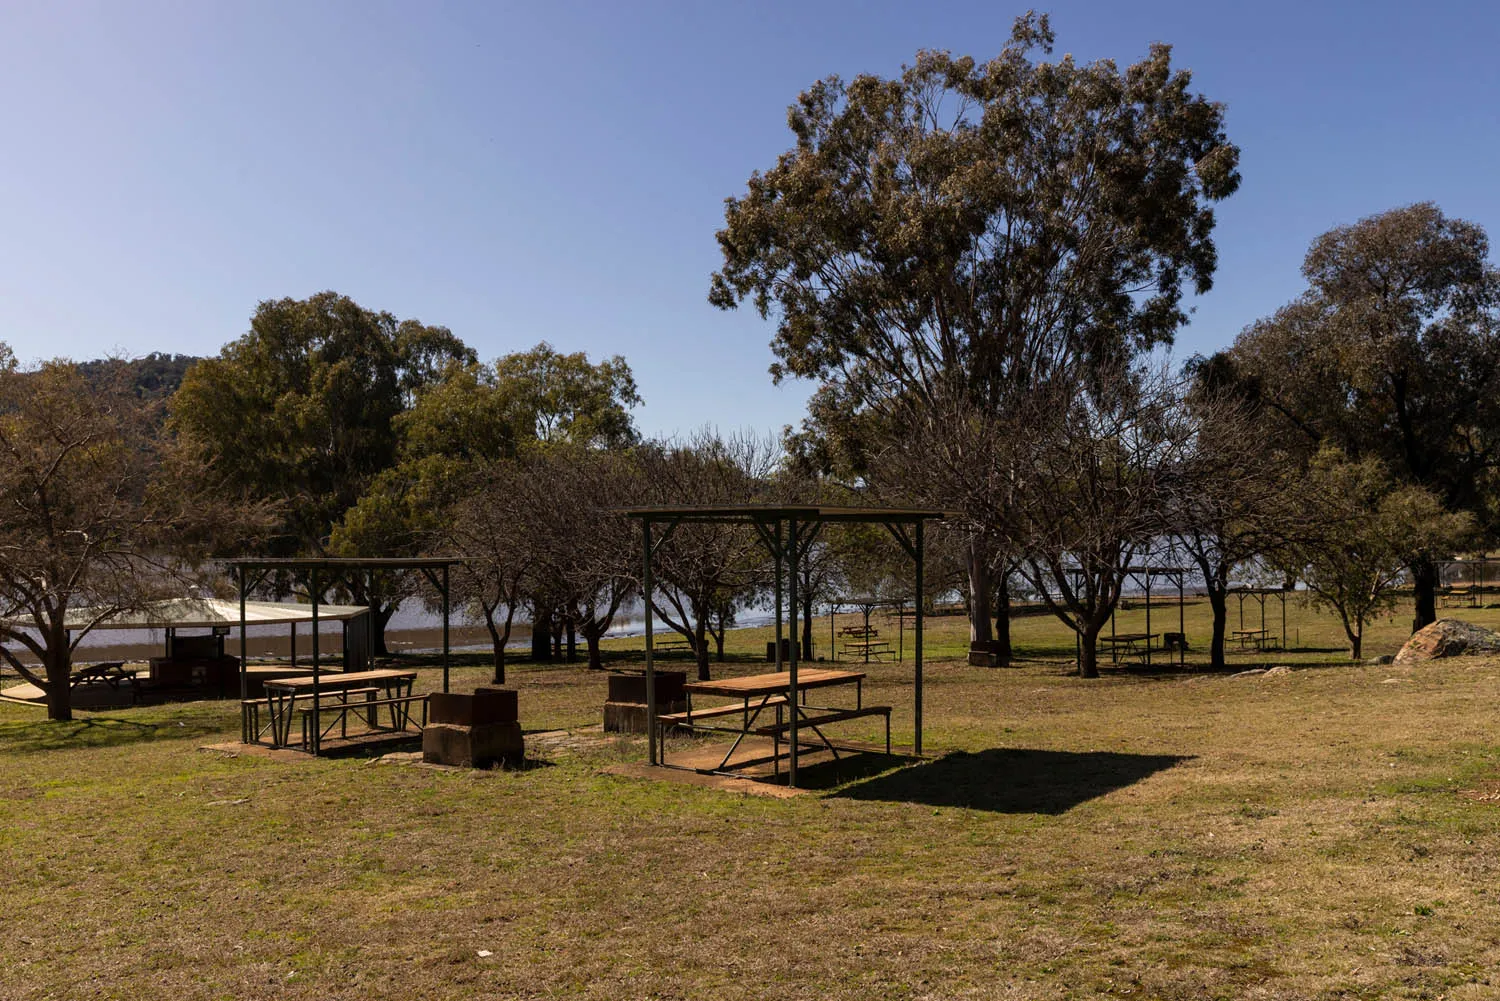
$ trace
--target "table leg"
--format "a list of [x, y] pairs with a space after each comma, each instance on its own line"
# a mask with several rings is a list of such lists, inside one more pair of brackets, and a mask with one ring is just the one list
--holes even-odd
[[[745, 705], [746, 721], [740, 733], [724, 756], [716, 770], [723, 770], [726, 766], [735, 751], [749, 733], [752, 725], [767, 705], [771, 697], [767, 694], [755, 708], [753, 715], [749, 713], [750, 701], [749, 695], [745, 699]], [[779, 717], [779, 704], [778, 706], [778, 719]]]

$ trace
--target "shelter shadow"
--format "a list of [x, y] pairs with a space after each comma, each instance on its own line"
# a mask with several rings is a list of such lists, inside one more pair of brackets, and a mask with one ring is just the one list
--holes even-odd
[[939, 759], [890, 772], [846, 787], [834, 795], [857, 800], [904, 802], [1006, 813], [1060, 814], [1086, 801], [1130, 785], [1187, 760], [1192, 756], [1134, 754], [1104, 751], [1074, 752], [1027, 749], [990, 749], [978, 753], [954, 752]]

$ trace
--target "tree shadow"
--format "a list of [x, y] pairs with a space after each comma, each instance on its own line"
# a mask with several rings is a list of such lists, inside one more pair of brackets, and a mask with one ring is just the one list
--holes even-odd
[[955, 752], [935, 760], [896, 770], [847, 786], [833, 795], [839, 798], [956, 807], [1002, 813], [1061, 814], [1086, 801], [1126, 787], [1187, 760], [1192, 756], [1134, 754], [1104, 751], [1074, 752], [1027, 749], [990, 749], [977, 753]]
[[135, 720], [109, 716], [82, 716], [66, 723], [44, 719], [0, 722], [0, 751], [21, 754], [39, 753], [63, 749], [113, 747], [164, 739], [171, 740], [199, 738], [222, 732], [226, 721], [220, 713], [184, 713], [169, 719]]

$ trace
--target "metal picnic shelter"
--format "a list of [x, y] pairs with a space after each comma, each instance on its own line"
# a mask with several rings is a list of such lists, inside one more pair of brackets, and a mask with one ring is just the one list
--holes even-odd
[[[306, 574], [310, 609], [312, 663], [310, 692], [315, 719], [322, 706], [323, 682], [320, 661], [319, 619], [324, 589], [342, 582], [347, 584], [354, 575], [362, 575], [367, 583], [376, 572], [420, 572], [439, 593], [442, 621], [442, 651], [443, 693], [450, 690], [450, 568], [465, 561], [455, 557], [409, 558], [243, 558], [229, 560], [236, 579], [240, 609], [239, 632], [242, 655], [240, 667], [241, 700], [248, 700], [247, 648], [247, 616], [248, 596], [273, 573]], [[320, 734], [314, 725], [308, 749], [314, 756], [319, 753]], [[368, 620], [368, 651], [372, 658], [374, 651], [374, 621], [372, 615]]]
[[[1289, 589], [1284, 587], [1265, 587], [1245, 585], [1232, 585], [1226, 593], [1236, 596], [1238, 603], [1238, 613], [1239, 629], [1235, 633], [1241, 637], [1241, 644], [1244, 645], [1244, 636], [1258, 632], [1260, 639], [1256, 646], [1264, 647], [1269, 637], [1269, 630], [1266, 624], [1266, 600], [1268, 596], [1275, 595], [1280, 599], [1281, 620], [1279, 649], [1287, 650], [1286, 596]], [[1260, 630], [1247, 631], [1245, 627], [1244, 604], [1246, 597], [1253, 597], [1260, 604]]]
[[[830, 600], [827, 605], [829, 618], [830, 636], [830, 659], [837, 660], [835, 617], [841, 608], [852, 607], [860, 610], [863, 617], [863, 628], [867, 641], [871, 632], [870, 619], [874, 609], [881, 607], [896, 608], [898, 612], [898, 627], [901, 631], [901, 644], [898, 650], [897, 659], [904, 662], [904, 611], [905, 599], [870, 596], [841, 596]], [[866, 664], [870, 659], [870, 652], [868, 646], [863, 652]]]
[[[921, 754], [922, 728], [923, 616], [924, 522], [945, 518], [944, 512], [922, 509], [845, 507], [804, 505], [743, 504], [739, 505], [657, 506], [625, 508], [623, 513], [641, 522], [645, 605], [645, 690], [647, 705], [648, 754], [650, 765], [664, 765], [658, 745], [658, 711], [655, 680], [652, 595], [654, 588], [654, 559], [657, 549], [683, 523], [731, 523], [751, 526], [772, 557], [775, 565], [775, 654], [778, 673], [782, 668], [783, 639], [783, 577], [787, 577], [789, 630], [794, 638], [797, 634], [799, 559], [827, 524], [876, 524], [884, 526], [913, 561], [916, 601], [914, 628], [914, 752]], [[799, 750], [798, 693], [798, 642], [787, 646], [788, 700], [791, 707], [788, 746], [788, 785], [797, 787]]]
[[[1176, 583], [1178, 618], [1177, 647], [1179, 667], [1185, 666], [1186, 643], [1184, 606], [1185, 598], [1185, 580], [1189, 571], [1184, 567], [1143, 565], [1126, 567], [1123, 573], [1124, 579], [1134, 581], [1140, 585], [1144, 594], [1146, 642], [1143, 652], [1144, 664], [1150, 667], [1152, 650], [1149, 637], [1154, 635], [1151, 630], [1153, 584], [1154, 578], [1165, 578]], [[1111, 640], [1115, 640], [1118, 635], [1116, 631], [1115, 610], [1111, 610], [1110, 620]]]

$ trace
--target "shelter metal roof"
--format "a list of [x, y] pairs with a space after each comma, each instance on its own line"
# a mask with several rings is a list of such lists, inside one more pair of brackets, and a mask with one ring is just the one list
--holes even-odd
[[[96, 629], [182, 629], [219, 627], [239, 624], [240, 609], [238, 601], [213, 598], [177, 598], [148, 603], [140, 607], [108, 614], [106, 609], [96, 607], [71, 609], [64, 618], [68, 630]], [[296, 624], [312, 621], [312, 606], [306, 604], [254, 601], [246, 601], [245, 606], [246, 625]], [[368, 609], [363, 606], [319, 604], [319, 620], [348, 620], [367, 613]], [[35, 625], [28, 617], [14, 617], [4, 620], [5, 625], [17, 628], [30, 628]], [[95, 623], [101, 615], [107, 616]]]

